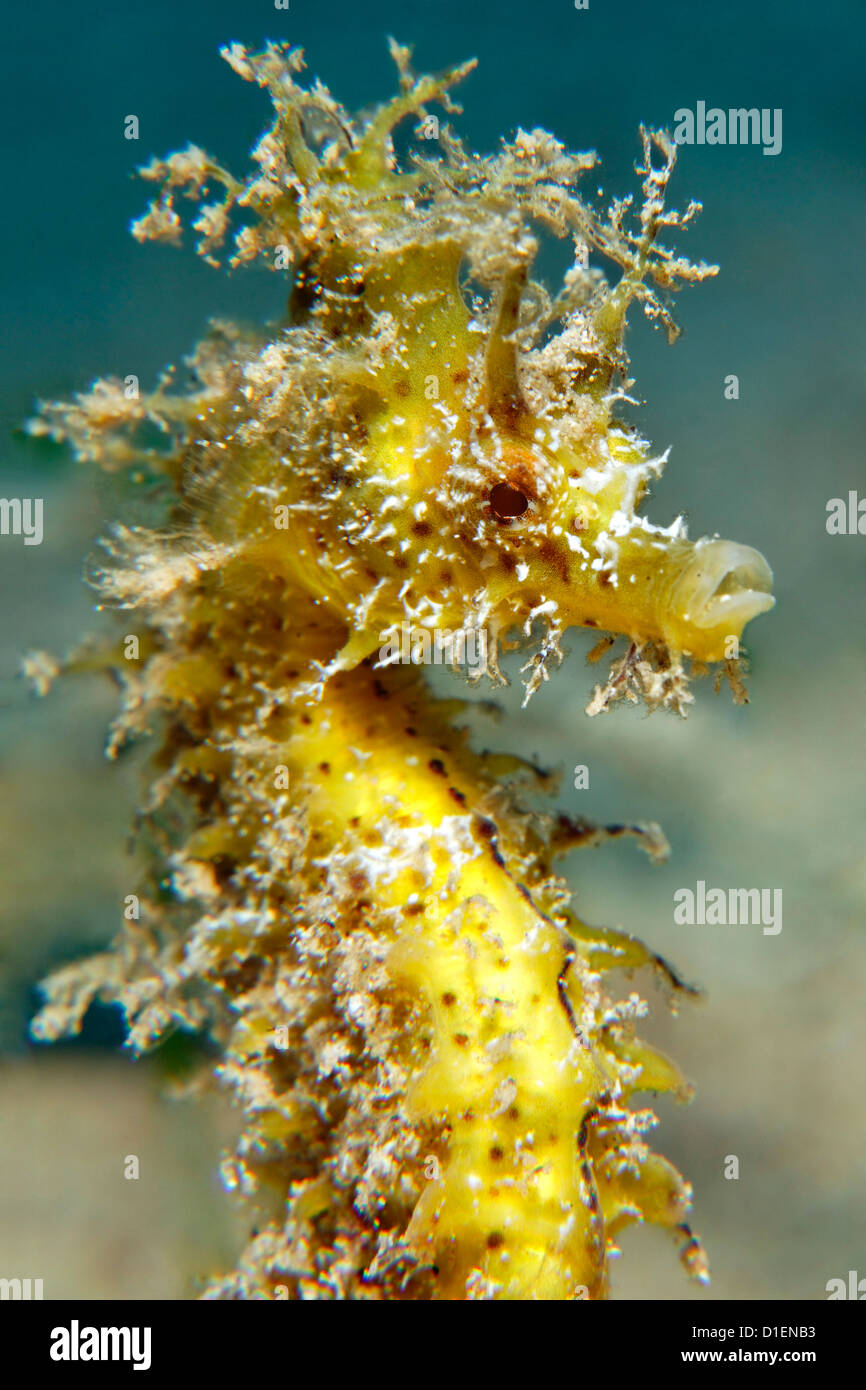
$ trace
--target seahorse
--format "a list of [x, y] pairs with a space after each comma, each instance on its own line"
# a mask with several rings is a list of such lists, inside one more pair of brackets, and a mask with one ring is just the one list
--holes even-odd
[[[596, 714], [622, 697], [685, 713], [690, 675], [718, 662], [743, 700], [738, 647], [746, 622], [772, 606], [770, 569], [758, 551], [718, 538], [689, 541], [681, 518], [662, 528], [640, 515], [640, 501], [666, 461], [620, 417], [629, 388], [625, 319], [634, 301], [674, 339], [670, 291], [716, 272], [674, 255], [659, 238], [694, 218], [664, 206], [677, 149], [666, 132], [641, 128], [641, 203], [621, 198], [606, 213], [576, 190], [596, 156], [570, 152], [545, 130], [520, 131], [491, 158], [468, 152], [446, 118], [461, 112], [451, 92], [475, 65], [416, 77], [409, 49], [392, 42], [400, 92], [372, 113], [352, 118], [321, 84], [302, 85], [303, 53], [284, 44], [222, 50], [235, 73], [267, 90], [275, 111], [244, 181], [194, 145], [144, 168], [159, 192], [133, 230], [138, 240], [182, 241], [179, 196], [198, 202], [198, 252], [216, 266], [237, 215], [231, 264], [266, 263], [286, 286], [279, 320], [258, 330], [216, 322], [191, 359], [188, 386], [168, 370], [152, 392], [138, 395], [109, 377], [69, 403], [45, 404], [32, 429], [70, 443], [78, 457], [124, 473], [160, 521], [113, 526], [95, 579], [103, 606], [119, 610], [117, 633], [54, 664], [33, 655], [27, 664], [44, 689], [55, 670], [106, 670], [125, 690], [108, 751], [144, 734], [157, 741], [138, 827], [142, 871], [113, 950], [54, 974], [32, 1031], [45, 1041], [76, 1030], [94, 997], [123, 1006], [133, 1052], [154, 1048], [176, 1028], [207, 1034], [220, 1052], [215, 1074], [234, 1091], [244, 1117], [236, 1151], [223, 1162], [225, 1184], [248, 1199], [257, 1223], [234, 1271], [213, 1279], [207, 1298], [594, 1299], [606, 1297], [617, 1236], [630, 1222], [654, 1222], [672, 1231], [689, 1272], [706, 1280], [707, 1258], [689, 1223], [691, 1187], [646, 1141], [656, 1116], [633, 1103], [639, 1092], [689, 1093], [679, 1068], [635, 1035], [643, 1001], [607, 996], [609, 971], [654, 968], [676, 997], [689, 992], [670, 967], [632, 936], [582, 922], [554, 862], [569, 849], [631, 830], [657, 858], [666, 848], [657, 826], [600, 827], [531, 809], [524, 787], [548, 788], [550, 777], [524, 760], [474, 751], [467, 701], [432, 697], [420, 666], [433, 647], [476, 680], [504, 681], [498, 654], [522, 646], [527, 701], [560, 661], [567, 627], [598, 629], [597, 659], [621, 636], [627, 645], [588, 706]], [[575, 260], [555, 295], [530, 274], [544, 234], [572, 240]], [[394, 152], [414, 119], [408, 154]], [[615, 267], [613, 285], [590, 257]]]

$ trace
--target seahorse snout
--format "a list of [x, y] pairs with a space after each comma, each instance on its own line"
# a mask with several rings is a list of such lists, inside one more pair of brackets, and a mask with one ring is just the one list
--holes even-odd
[[693, 553], [675, 582], [670, 595], [670, 612], [681, 634], [697, 628], [705, 639], [697, 645], [703, 646], [711, 633], [740, 636], [746, 623], [758, 615], [771, 609], [775, 602], [771, 592], [773, 580], [772, 571], [761, 553], [753, 548], [723, 539], [704, 539], [696, 543]]

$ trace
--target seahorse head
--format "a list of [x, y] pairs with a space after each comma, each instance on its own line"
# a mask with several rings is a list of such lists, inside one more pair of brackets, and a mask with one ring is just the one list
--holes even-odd
[[772, 606], [770, 569], [757, 550], [720, 539], [687, 540], [682, 521], [662, 529], [639, 515], [641, 496], [663, 463], [634, 432], [615, 420], [609, 399], [585, 392], [557, 402], [553, 390], [538, 404], [558, 343], [529, 359], [527, 388], [510, 389], [507, 404], [497, 400], [490, 330], [472, 342], [464, 325], [445, 343], [441, 331], [425, 377], [432, 401], [415, 387], [399, 394], [400, 374], [389, 372], [388, 403], [372, 411], [364, 447], [366, 468], [336, 509], [336, 551], [349, 572], [365, 574], [377, 597], [363, 617], [379, 634], [395, 623], [448, 629], [485, 626], [499, 638], [515, 633], [530, 637], [537, 624], [550, 638], [575, 625], [625, 634], [638, 644], [653, 641], [706, 662], [729, 656], [747, 621]]
[[[596, 157], [570, 154], [545, 131], [521, 132], [492, 159], [474, 157], [438, 122], [439, 158], [419, 139], [407, 171], [397, 166], [392, 133], [405, 115], [415, 116], [421, 138], [430, 127], [429, 101], [455, 109], [447, 91], [472, 65], [435, 78], [414, 78], [407, 50], [393, 46], [404, 90], [360, 125], [285, 77], [298, 55], [283, 56], [283, 83], [275, 81], [275, 53], [254, 60], [236, 50], [227, 55], [242, 74], [270, 87], [279, 117], [256, 157], [282, 189], [265, 211], [266, 242], [284, 238], [294, 262], [293, 324], [264, 350], [274, 358], [271, 371], [251, 368], [260, 390], [245, 388], [252, 415], [287, 426], [285, 451], [277, 456], [271, 432], [268, 485], [277, 496], [288, 492], [296, 523], [310, 535], [302, 563], [304, 582], [344, 620], [353, 655], [373, 650], [398, 627], [489, 630], [494, 640], [540, 630], [548, 654], [566, 627], [583, 624], [709, 662], [729, 656], [747, 621], [772, 606], [770, 569], [758, 551], [719, 538], [688, 541], [682, 521], [655, 527], [638, 513], [642, 497], [664, 461], [616, 414], [628, 386], [623, 342], [627, 309], [634, 299], [676, 334], [662, 295], [678, 280], [698, 280], [715, 269], [678, 260], [657, 241], [660, 228], [686, 224], [698, 209], [665, 213], [664, 196], [676, 150], [664, 133], [643, 131], [643, 207], [630, 229], [623, 200], [603, 218], [576, 194], [576, 184]], [[556, 297], [530, 276], [542, 228], [573, 239], [577, 256]], [[614, 289], [587, 261], [591, 248], [619, 266]], [[274, 400], [285, 405], [293, 381], [297, 396], [281, 419]]]

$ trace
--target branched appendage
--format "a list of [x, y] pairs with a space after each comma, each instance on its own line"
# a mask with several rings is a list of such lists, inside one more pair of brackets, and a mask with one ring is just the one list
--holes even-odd
[[[114, 526], [93, 582], [139, 643], [133, 659], [118, 636], [60, 662], [31, 652], [25, 667], [42, 692], [62, 669], [108, 672], [124, 689], [108, 752], [137, 737], [155, 742], [139, 825], [140, 879], [114, 950], [52, 976], [33, 1034], [46, 1041], [77, 1030], [94, 997], [123, 1006], [133, 1052], [154, 1048], [176, 1027], [208, 1033], [222, 1052], [216, 1076], [236, 1094], [244, 1124], [224, 1180], [250, 1203], [258, 1232], [212, 1298], [596, 1298], [605, 1296], [617, 1234], [627, 1222], [652, 1221], [672, 1231], [689, 1271], [705, 1279], [705, 1258], [688, 1225], [689, 1185], [646, 1142], [655, 1117], [631, 1101], [640, 1092], [689, 1093], [677, 1069], [635, 1036], [644, 1003], [610, 996], [609, 972], [654, 969], [676, 1001], [690, 992], [670, 966], [631, 937], [582, 923], [554, 866], [557, 855], [629, 833], [657, 859], [668, 851], [660, 828], [545, 819], [522, 806], [516, 782], [551, 778], [518, 759], [476, 754], [457, 725], [462, 704], [433, 701], [413, 664], [439, 645], [473, 677], [502, 678], [496, 653], [528, 644], [527, 699], [561, 660], [560, 635], [575, 624], [626, 637], [629, 646], [589, 708], [596, 713], [622, 697], [685, 712], [687, 667], [723, 660], [736, 696], [742, 689], [729, 654], [748, 620], [771, 606], [768, 568], [759, 553], [720, 539], [688, 542], [680, 519], [662, 529], [637, 513], [649, 481], [665, 463], [613, 414], [626, 395], [625, 314], [632, 300], [672, 330], [665, 294], [714, 270], [673, 257], [658, 236], [692, 220], [663, 207], [676, 150], [666, 134], [643, 131], [643, 202], [635, 221], [626, 198], [602, 214], [576, 191], [596, 156], [570, 153], [546, 131], [521, 132], [490, 159], [471, 154], [430, 108], [459, 111], [448, 92], [473, 66], [417, 78], [407, 49], [392, 44], [400, 93], [365, 120], [350, 117], [320, 84], [300, 86], [301, 52], [273, 44], [258, 55], [232, 44], [223, 54], [236, 72], [268, 91], [276, 114], [243, 181], [194, 146], [143, 171], [161, 190], [133, 231], [140, 240], [182, 240], [178, 198], [197, 202], [198, 253], [215, 265], [239, 211], [231, 264], [259, 261], [286, 275], [285, 318], [257, 331], [217, 322], [189, 361], [194, 385], [182, 393], [170, 373], [137, 401], [108, 379], [70, 403], [45, 406], [33, 430], [68, 441], [80, 458], [129, 475], [168, 498], [161, 528]], [[575, 241], [575, 262], [556, 295], [530, 277], [540, 230]], [[399, 168], [391, 134], [406, 117], [416, 121], [419, 153]], [[588, 251], [620, 270], [612, 290]]]
[[624, 699], [635, 704], [642, 699], [649, 709], [670, 709], [683, 716], [694, 699], [688, 687], [688, 674], [681, 659], [662, 645], [650, 642], [640, 646], [632, 642], [623, 656], [613, 661], [605, 686], [596, 686], [586, 712], [591, 716], [607, 711], [617, 701]]

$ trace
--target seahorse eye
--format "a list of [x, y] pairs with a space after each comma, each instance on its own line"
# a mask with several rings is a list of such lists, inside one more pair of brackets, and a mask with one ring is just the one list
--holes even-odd
[[523, 515], [529, 506], [529, 502], [526, 496], [508, 483], [501, 482], [492, 487], [489, 497], [491, 507], [497, 519], [504, 522], [512, 520]]

